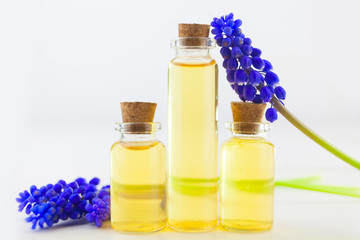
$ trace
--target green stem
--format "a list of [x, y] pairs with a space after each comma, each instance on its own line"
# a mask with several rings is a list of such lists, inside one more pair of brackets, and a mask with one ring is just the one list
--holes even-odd
[[295, 188], [299, 189], [315, 191], [328, 193], [340, 195], [353, 197], [360, 198], [360, 188], [351, 187], [333, 186], [320, 185], [303, 183], [296, 181], [290, 180], [288, 181], [276, 181], [275, 185], [277, 186], [281, 186]]
[[306, 177], [293, 179], [278, 181], [281, 182], [287, 182], [296, 183], [300, 183], [304, 184], [305, 183], [309, 183], [321, 180], [321, 177], [319, 176], [313, 176], [309, 177]]
[[360, 170], [360, 162], [343, 152], [328, 142], [320, 136], [313, 131], [293, 115], [277, 98], [273, 96], [271, 102], [276, 110], [278, 111], [292, 124], [307, 136], [331, 153], [333, 154], [345, 162], [356, 168]]

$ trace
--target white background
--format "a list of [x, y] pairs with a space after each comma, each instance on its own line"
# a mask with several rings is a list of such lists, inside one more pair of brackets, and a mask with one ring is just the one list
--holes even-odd
[[[0, 0], [0, 96], [1, 116], [0, 120], [1, 140], [1, 196], [0, 239], [44, 239], [88, 237], [118, 239], [136, 237], [118, 234], [108, 228], [99, 230], [87, 225], [32, 233], [29, 225], [23, 222], [24, 215], [17, 212], [15, 200], [16, 194], [33, 184], [42, 185], [62, 178], [69, 181], [79, 176], [90, 177], [97, 176], [103, 179], [103, 184], [109, 184], [109, 149], [115, 138], [113, 123], [121, 120], [120, 101], [150, 101], [158, 103], [155, 119], [163, 124], [163, 129], [159, 137], [166, 145], [167, 83], [167, 66], [173, 55], [169, 41], [177, 36], [177, 23], [184, 22], [209, 23], [213, 17], [232, 12], [243, 21], [242, 31], [253, 40], [253, 46], [263, 49], [263, 57], [271, 61], [288, 95], [286, 105], [292, 112], [324, 137], [354, 157], [360, 160], [360, 129], [359, 90], [360, 18], [358, 1], [316, 1], [312, 0], [292, 1], [153, 1], [74, 1]], [[223, 238], [276, 239], [359, 239], [360, 204], [358, 199], [349, 198], [289, 189], [277, 189], [275, 221], [275, 228], [266, 234], [254, 235], [239, 235], [220, 232], [198, 235], [213, 239]], [[324, 176], [328, 183], [360, 186], [359, 172], [343, 163], [313, 143], [287, 122], [283, 117], [279, 115], [279, 120], [274, 123], [270, 137], [277, 149], [276, 162], [276, 174], [278, 178], [304, 176], [315, 174]], [[221, 142], [229, 136], [224, 129], [224, 122], [231, 119], [230, 102], [238, 99], [227, 83], [224, 71], [220, 66], [219, 81], [219, 138]], [[165, 232], [148, 238], [191, 238], [194, 236]], [[221, 64], [218, 47], [213, 53], [213, 57]]]

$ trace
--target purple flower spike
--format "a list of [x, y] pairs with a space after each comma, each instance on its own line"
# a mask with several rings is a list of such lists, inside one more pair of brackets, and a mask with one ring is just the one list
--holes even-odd
[[38, 226], [43, 229], [46, 224], [49, 228], [60, 221], [58, 220], [77, 219], [84, 217], [90, 222], [95, 222], [96, 226], [100, 227], [102, 223], [110, 218], [110, 194], [109, 185], [105, 186], [98, 191], [96, 185], [100, 183], [100, 178], [94, 178], [89, 181], [89, 183], [83, 178], [77, 178], [75, 181], [68, 184], [65, 181], [61, 180], [54, 184], [48, 184], [45, 186], [38, 188], [34, 185], [30, 187], [30, 192], [28, 191], [21, 192], [16, 200], [19, 204], [19, 211], [23, 211], [25, 208], [25, 213], [30, 216], [26, 218], [26, 221], [32, 223], [32, 229], [34, 229]]
[[266, 119], [270, 122], [273, 122], [277, 120], [278, 116], [277, 112], [275, 108], [271, 108], [267, 109], [267, 110], [265, 114]]
[[92, 203], [87, 204], [85, 208], [88, 212], [86, 215], [86, 218], [90, 223], [95, 222], [96, 227], [101, 227], [104, 221], [108, 220], [110, 217], [110, 201], [109, 194], [107, 191], [103, 190], [99, 192], [101, 192], [101, 197], [103, 198], [97, 197], [93, 198], [91, 202]]
[[[239, 19], [235, 19], [232, 13], [219, 18], [215, 18], [211, 23], [214, 38], [219, 46], [222, 46], [220, 53], [224, 59], [223, 66], [227, 71], [227, 79], [236, 93], [238, 94], [240, 99], [245, 102], [248, 101], [258, 103], [269, 102], [274, 96], [280, 100], [284, 100], [286, 96], [286, 92], [279, 84], [279, 77], [272, 71], [273, 67], [269, 61], [262, 58], [262, 52], [260, 49], [253, 46], [253, 41], [243, 33], [241, 29], [242, 21]], [[273, 109], [267, 111], [268, 115], [267, 120], [271, 122], [275, 121], [277, 118], [277, 111]]]

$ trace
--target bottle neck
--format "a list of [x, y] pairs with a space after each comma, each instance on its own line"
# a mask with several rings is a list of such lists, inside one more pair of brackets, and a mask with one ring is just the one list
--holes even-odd
[[190, 58], [188, 59], [197, 58], [206, 58], [211, 59], [210, 50], [210, 48], [175, 48], [175, 57], [180, 58]]
[[226, 122], [225, 125], [226, 129], [230, 130], [233, 136], [233, 137], [242, 138], [265, 138], [266, 134], [270, 129], [270, 125], [268, 123], [248, 122]]
[[115, 126], [115, 130], [117, 130], [120, 134], [120, 141], [127, 142], [145, 142], [152, 141], [156, 140], [155, 133], [161, 129], [161, 127], [160, 123], [146, 122], [139, 122], [135, 123], [116, 123]]
[[176, 39], [172, 40], [171, 45], [171, 47], [176, 50], [175, 51], [176, 58], [189, 59], [193, 59], [197, 61], [203, 59], [211, 59], [210, 52], [211, 49], [215, 48], [216, 44], [215, 40], [210, 38], [192, 37], [183, 37]]
[[155, 132], [149, 133], [130, 133], [120, 132], [120, 141], [125, 142], [144, 142], [155, 141], [156, 139]]
[[233, 137], [238, 138], [244, 138], [251, 139], [264, 138], [266, 137], [266, 133], [264, 132], [259, 132], [250, 134], [246, 133], [237, 132], [235, 131], [231, 131]]

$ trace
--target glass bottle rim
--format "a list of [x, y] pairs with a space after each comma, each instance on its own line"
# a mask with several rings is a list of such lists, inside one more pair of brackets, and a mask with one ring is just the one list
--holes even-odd
[[225, 122], [225, 128], [235, 133], [242, 134], [258, 134], [265, 133], [270, 131], [271, 127], [270, 123], [256, 122], [232, 122], [229, 121]]
[[[115, 125], [115, 130], [123, 133], [136, 134], [147, 134], [156, 132], [160, 130], [161, 130], [161, 126], [160, 122], [136, 122], [132, 123], [116, 122]], [[141, 129], [137, 131], [135, 131], [133, 130], [136, 129]]]
[[[171, 48], [190, 49], [211, 49], [216, 47], [216, 42], [214, 39], [205, 37], [181, 37], [171, 40]], [[195, 40], [199, 42], [199, 45], [193, 46], [185, 44], [186, 41], [190, 41], [188, 40]]]

